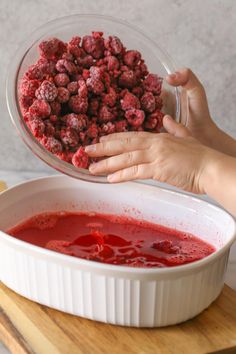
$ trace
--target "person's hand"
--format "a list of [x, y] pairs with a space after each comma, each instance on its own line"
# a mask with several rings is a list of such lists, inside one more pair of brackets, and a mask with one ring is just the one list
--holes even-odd
[[185, 68], [179, 70], [174, 73], [167, 76], [166, 79], [167, 83], [171, 85], [176, 87], [181, 85], [181, 110], [182, 108], [181, 117], [181, 122], [186, 126], [193, 137], [194, 137], [204, 144], [214, 148], [215, 139], [218, 139], [219, 128], [215, 124], [210, 115], [206, 94], [203, 86], [196, 76], [190, 69]]
[[113, 134], [101, 138], [100, 143], [86, 147], [85, 151], [92, 157], [103, 157], [107, 156], [110, 157], [91, 165], [89, 169], [91, 173], [97, 175], [108, 174], [108, 182], [120, 182], [138, 179], [152, 179], [170, 184], [187, 191], [200, 194], [204, 193], [204, 175], [206, 166], [217, 152], [203, 145], [191, 136], [188, 130], [180, 124], [178, 124], [169, 116], [165, 116], [163, 122], [165, 128], [168, 133], [164, 133], [156, 134], [144, 132], [132, 132]]

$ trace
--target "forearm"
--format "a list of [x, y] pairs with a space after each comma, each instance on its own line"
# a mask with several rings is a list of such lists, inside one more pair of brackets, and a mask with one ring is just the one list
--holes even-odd
[[231, 156], [236, 157], [236, 140], [234, 139], [219, 128], [214, 124], [208, 131], [209, 133], [207, 139], [209, 143], [208, 145], [214, 149], [223, 153]]
[[219, 153], [218, 153], [206, 168], [203, 186], [205, 193], [216, 201], [232, 214], [236, 217], [236, 158]]

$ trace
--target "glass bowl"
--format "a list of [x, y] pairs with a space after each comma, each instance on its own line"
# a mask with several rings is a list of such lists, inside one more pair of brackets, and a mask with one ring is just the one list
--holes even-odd
[[[69, 163], [62, 161], [44, 148], [34, 137], [27, 126], [23, 118], [19, 105], [18, 89], [21, 78], [30, 65], [36, 62], [39, 57], [37, 48], [40, 42], [51, 37], [55, 37], [68, 42], [73, 36], [77, 35], [81, 36], [89, 34], [93, 31], [103, 31], [105, 37], [112, 35], [118, 36], [128, 49], [134, 49], [140, 51], [151, 73], [155, 73], [163, 77], [175, 71], [174, 65], [168, 54], [164, 51], [150, 38], [139, 29], [122, 20], [111, 17], [99, 15], [79, 14], [60, 18], [43, 25], [34, 32], [21, 45], [10, 64], [6, 88], [6, 94], [8, 109], [12, 120], [20, 136], [27, 145], [36, 155], [50, 166], [63, 173], [75, 178], [93, 182], [106, 183], [107, 179], [106, 176], [95, 176], [85, 169], [78, 168]], [[176, 121], [180, 121], [180, 95], [178, 89], [168, 86], [164, 79], [163, 85], [163, 89], [168, 99], [164, 103], [163, 113], [173, 114]]]

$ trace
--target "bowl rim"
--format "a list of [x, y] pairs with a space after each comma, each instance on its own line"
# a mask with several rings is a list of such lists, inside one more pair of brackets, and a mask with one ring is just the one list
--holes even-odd
[[[77, 168], [71, 164], [60, 159], [45, 149], [34, 137], [24, 120], [19, 105], [17, 84], [19, 76], [19, 72], [23, 61], [30, 49], [56, 25], [73, 21], [79, 18], [94, 18], [111, 22], [115, 22], [130, 29], [138, 33], [148, 41], [158, 51], [158, 56], [161, 56], [160, 60], [167, 73], [171, 73], [176, 67], [170, 55], [161, 47], [160, 47], [152, 37], [148, 35], [141, 29], [125, 20], [111, 16], [95, 14], [74, 14], [54, 19], [42, 25], [34, 30], [18, 48], [8, 67], [8, 73], [6, 81], [6, 98], [8, 110], [12, 122], [21, 138], [31, 151], [45, 163], [56, 170], [74, 178], [99, 183], [108, 183], [106, 176], [97, 176], [93, 175], [86, 169]], [[177, 87], [175, 90], [176, 112], [177, 122], [180, 122], [180, 93]]]
[[[132, 182], [127, 182], [124, 184], [132, 186], [139, 184], [143, 189], [151, 189], [156, 188], [162, 191], [168, 195], [174, 195], [180, 198], [186, 198], [202, 204], [210, 208], [227, 215], [232, 224], [233, 228], [230, 238], [225, 244], [225, 245], [203, 259], [182, 265], [170, 267], [156, 268], [140, 268], [109, 264], [93, 261], [67, 255], [38, 246], [32, 244], [18, 239], [0, 230], [0, 245], [2, 240], [14, 245], [15, 246], [34, 253], [38, 256], [42, 256], [55, 261], [59, 261], [68, 266], [78, 267], [82, 266], [83, 268], [97, 272], [107, 272], [131, 275], [138, 275], [142, 276], [149, 275], [151, 276], [156, 275], [170, 275], [189, 272], [198, 270], [220, 258], [231, 246], [236, 239], [236, 222], [232, 215], [224, 209], [191, 195], [184, 193], [157, 186], [143, 184], [137, 181]], [[8, 189], [0, 193], [0, 201], [2, 196], [13, 191], [32, 183], [38, 183], [53, 179], [57, 180], [70, 179], [66, 176], [62, 175], [51, 175], [53, 176], [41, 177], [19, 183]], [[80, 181], [79, 183], [85, 183], [87, 182]]]

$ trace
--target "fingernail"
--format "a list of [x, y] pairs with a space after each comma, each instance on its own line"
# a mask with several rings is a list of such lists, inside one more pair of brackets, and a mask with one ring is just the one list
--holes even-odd
[[172, 79], [174, 79], [178, 76], [174, 73], [170, 74], [167, 76]]
[[90, 145], [85, 147], [85, 151], [86, 153], [93, 152], [96, 150], [96, 145]]
[[107, 180], [110, 182], [114, 182], [115, 180], [115, 176], [116, 175], [112, 174], [107, 176]]
[[92, 163], [89, 167], [89, 171], [92, 172], [94, 172], [96, 170], [97, 164], [96, 163]]

